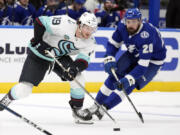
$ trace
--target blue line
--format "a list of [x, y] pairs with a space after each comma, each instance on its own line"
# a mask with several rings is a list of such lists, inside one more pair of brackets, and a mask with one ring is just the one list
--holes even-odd
[[33, 29], [33, 26], [19, 26], [5, 25], [6, 26], [0, 25], [0, 28], [4, 28], [7, 29], [5, 28], [14, 29]]
[[[72, 108], [69, 107], [55, 106], [44, 105], [40, 105], [26, 104], [27, 105], [23, 104], [16, 104], [14, 105], [26, 107], [30, 107], [45, 108], [58, 109], [69, 110]], [[180, 118], [180, 115], [168, 114], [154, 113], [150, 113], [142, 112], [144, 113], [140, 112], [144, 115], [151, 115], [155, 116], [168, 117], [173, 117]], [[114, 113], [129, 114], [134, 114], [134, 112], [119, 111], [112, 111], [112, 110], [110, 111]]]
[[180, 29], [160, 29], [160, 31], [162, 31], [165, 32], [163, 31], [168, 32], [180, 32]]

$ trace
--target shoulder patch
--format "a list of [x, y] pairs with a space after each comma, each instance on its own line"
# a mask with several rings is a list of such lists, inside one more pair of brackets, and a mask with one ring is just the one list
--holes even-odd
[[149, 33], [146, 31], [142, 31], [140, 34], [141, 38], [148, 38], [149, 37]]

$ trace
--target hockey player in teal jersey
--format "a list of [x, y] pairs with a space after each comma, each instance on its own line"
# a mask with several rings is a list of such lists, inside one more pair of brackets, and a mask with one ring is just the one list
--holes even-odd
[[[11, 88], [9, 92], [0, 102], [1, 103], [7, 106], [14, 100], [20, 99], [25, 97], [29, 95], [32, 91], [33, 86], [38, 86], [43, 79], [45, 75], [49, 68], [54, 72], [64, 81], [70, 81], [71, 89], [70, 88], [71, 95], [71, 99], [69, 103], [72, 109], [74, 118], [75, 118], [76, 122], [89, 120], [91, 117], [88, 112], [84, 113], [81, 109], [83, 105], [84, 97], [84, 92], [82, 88], [74, 81], [75, 77], [84, 87], [85, 83], [85, 80], [81, 72], [87, 68], [90, 61], [90, 57], [94, 50], [95, 45], [95, 41], [93, 35], [97, 28], [97, 20], [94, 14], [86, 12], [82, 14], [78, 21], [75, 20], [66, 15], [58, 16], [52, 16], [50, 17], [46, 16], [42, 16], [36, 19], [34, 26], [34, 37], [29, 45], [30, 52], [29, 53], [24, 64], [20, 78], [18, 84]], [[54, 59], [45, 53], [45, 50], [49, 50], [58, 60], [69, 72], [67, 73], [54, 62]], [[74, 61], [71, 57], [73, 55], [76, 57]], [[2, 110], [4, 109], [0, 108]]]

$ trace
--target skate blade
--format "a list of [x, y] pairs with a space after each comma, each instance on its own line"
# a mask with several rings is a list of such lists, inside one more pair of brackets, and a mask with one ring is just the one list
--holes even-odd
[[92, 121], [84, 121], [77, 119], [75, 121], [76, 124], [84, 124], [91, 125], [95, 123]]

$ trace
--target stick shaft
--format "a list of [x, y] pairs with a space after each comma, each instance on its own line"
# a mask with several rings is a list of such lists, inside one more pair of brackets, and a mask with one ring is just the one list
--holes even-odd
[[[102, 107], [101, 106], [95, 99], [84, 87], [76, 78], [74, 80], [84, 91], [99, 107], [107, 114], [112, 121], [116, 124], [116, 120], [106, 111], [108, 110], [106, 110]], [[60, 67], [61, 68], [65, 71], [68, 72], [63, 66], [55, 57], [52, 53], [47, 50], [46, 49], [46, 53], [50, 55]]]
[[[137, 111], [137, 110], [135, 106], [130, 98], [124, 88], [122, 88], [122, 90], [124, 93], [126, 97], [130, 103], [133, 108], [140, 119], [143, 124], [144, 122], [144, 121], [141, 113]], [[118, 83], [119, 81], [119, 80], [115, 72], [115, 70], [113, 67], [111, 70], [113, 75], [115, 78]]]
[[36, 124], [23, 116], [20, 114], [16, 112], [8, 107], [3, 105], [3, 104], [0, 103], [0, 106], [12, 114], [18, 117], [25, 122], [30, 125], [42, 132], [46, 134], [47, 135], [53, 135], [53, 134], [44, 129], [40, 127]]

